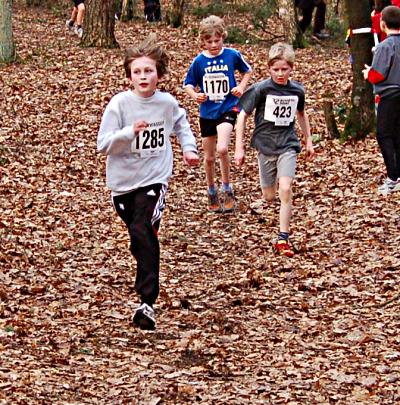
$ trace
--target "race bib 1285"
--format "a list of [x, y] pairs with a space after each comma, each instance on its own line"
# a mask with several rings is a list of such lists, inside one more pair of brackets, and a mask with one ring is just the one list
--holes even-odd
[[131, 151], [134, 153], [139, 153], [140, 157], [143, 158], [158, 156], [160, 153], [166, 149], [166, 144], [165, 123], [163, 119], [162, 119], [151, 122], [149, 122], [149, 126], [137, 135], [132, 142], [131, 147]]

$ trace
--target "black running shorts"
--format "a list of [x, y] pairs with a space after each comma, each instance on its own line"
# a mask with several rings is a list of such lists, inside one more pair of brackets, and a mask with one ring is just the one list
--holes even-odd
[[200, 122], [201, 136], [203, 138], [217, 135], [217, 126], [221, 124], [226, 122], [232, 124], [233, 128], [235, 125], [237, 116], [237, 112], [233, 111], [228, 111], [220, 116], [218, 119], [212, 119], [200, 118]]

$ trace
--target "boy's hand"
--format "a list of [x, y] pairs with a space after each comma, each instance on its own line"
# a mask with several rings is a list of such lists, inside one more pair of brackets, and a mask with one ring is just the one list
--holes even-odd
[[237, 147], [235, 148], [234, 159], [235, 163], [237, 167], [241, 167], [243, 164], [245, 160], [245, 151], [243, 147]]
[[198, 165], [199, 162], [199, 158], [197, 153], [193, 152], [186, 152], [183, 154], [184, 162], [190, 166], [194, 166]]
[[364, 78], [364, 79], [368, 79], [368, 74], [371, 68], [371, 67], [366, 64], [364, 65], [365, 69], [362, 70], [362, 71]]
[[241, 97], [243, 93], [243, 91], [241, 87], [239, 86], [235, 86], [237, 87], [232, 88], [231, 92], [234, 96], [239, 97]]
[[141, 131], [147, 128], [149, 124], [146, 121], [140, 120], [136, 122], [134, 122], [133, 129], [134, 135], [136, 135]]
[[206, 101], [208, 97], [207, 96], [205, 93], [195, 93], [195, 101], [200, 104]]
[[308, 141], [306, 144], [306, 160], [311, 160], [313, 159], [315, 155], [315, 151], [313, 145], [311, 141]]

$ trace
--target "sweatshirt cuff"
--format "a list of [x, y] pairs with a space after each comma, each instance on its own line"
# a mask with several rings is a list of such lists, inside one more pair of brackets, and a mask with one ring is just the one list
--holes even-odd
[[188, 146], [182, 147], [182, 152], [184, 153], [188, 152], [192, 152], [198, 154], [197, 148], [195, 146], [189, 145]]
[[375, 70], [371, 68], [368, 73], [368, 81], [374, 84], [378, 83], [384, 80], [385, 78], [382, 74]]

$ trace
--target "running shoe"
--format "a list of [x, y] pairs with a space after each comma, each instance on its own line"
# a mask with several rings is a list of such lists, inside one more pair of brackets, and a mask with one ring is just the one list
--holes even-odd
[[274, 243], [274, 252], [288, 257], [293, 257], [294, 255], [294, 251], [290, 244], [289, 245], [289, 241], [284, 239], [280, 239]]
[[212, 194], [208, 193], [208, 211], [216, 213], [221, 212], [221, 207], [219, 199], [218, 193]]
[[83, 28], [81, 27], [75, 27], [75, 34], [79, 37], [77, 38], [82, 38], [83, 34]]
[[74, 21], [70, 20], [67, 20], [65, 25], [71, 35], [72, 34], [74, 33]]
[[233, 191], [231, 190], [227, 191], [223, 191], [222, 194], [222, 210], [224, 213], [228, 213], [234, 211], [236, 207], [236, 203]]
[[139, 307], [137, 308], [134, 314], [132, 319], [134, 324], [136, 324], [140, 329], [145, 330], [154, 330], [156, 321], [155, 320], [155, 315], [154, 311], [152, 307], [145, 303], [144, 303]]
[[389, 178], [386, 178], [384, 182], [381, 186], [378, 187], [378, 192], [383, 195], [387, 195], [391, 193], [396, 191], [400, 191], [400, 180], [395, 181]]

